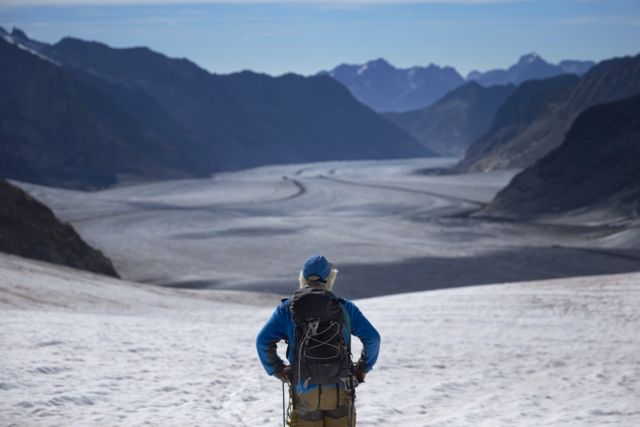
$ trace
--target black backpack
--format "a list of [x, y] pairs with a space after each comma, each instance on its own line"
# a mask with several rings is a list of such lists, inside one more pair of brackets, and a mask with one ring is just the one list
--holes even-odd
[[305, 387], [311, 384], [334, 384], [343, 382], [349, 378], [351, 365], [351, 355], [350, 342], [345, 342], [344, 332], [348, 325], [347, 315], [342, 305], [343, 300], [337, 297], [331, 292], [321, 288], [305, 287], [295, 292], [290, 299], [290, 306], [295, 326], [295, 354], [292, 372], [294, 383], [303, 382]]

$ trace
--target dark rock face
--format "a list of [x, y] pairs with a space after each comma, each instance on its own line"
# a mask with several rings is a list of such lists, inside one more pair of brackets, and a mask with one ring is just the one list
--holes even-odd
[[502, 148], [511, 161], [522, 154], [521, 150], [508, 151], [508, 143], [517, 136], [549, 106], [550, 102], [561, 93], [569, 90], [579, 83], [579, 77], [572, 75], [563, 75], [547, 79], [528, 81], [519, 86], [505, 101], [498, 109], [488, 131], [469, 146], [464, 158], [458, 166], [459, 169], [475, 171], [494, 168], [498, 165], [490, 162], [497, 161], [490, 155]]
[[118, 174], [169, 176], [188, 176], [197, 168], [182, 157], [178, 149], [152, 129], [142, 125], [124, 111], [102, 91], [69, 76], [59, 66], [0, 39], [0, 151], [3, 155], [0, 161], [0, 176], [45, 184], [85, 188], [100, 187], [114, 183]]
[[489, 214], [524, 216], [565, 212], [583, 208], [602, 208], [620, 214], [636, 218], [640, 215], [640, 95], [620, 101], [591, 107], [579, 115], [569, 131], [563, 144], [518, 175], [512, 181], [484, 211]]
[[118, 277], [110, 260], [99, 251], [92, 248], [86, 244], [69, 224], [61, 223], [47, 207], [18, 188], [0, 179], [0, 251], [20, 256], [68, 266], [97, 273]]
[[384, 116], [412, 135], [426, 147], [442, 156], [462, 156], [470, 144], [486, 132], [491, 124], [498, 108], [515, 89], [514, 85], [484, 87], [474, 82], [470, 82], [453, 90], [440, 100], [428, 107], [420, 110], [403, 113], [388, 113]]
[[484, 86], [511, 84], [519, 85], [525, 81], [543, 79], [567, 73], [581, 75], [588, 71], [595, 64], [591, 61], [585, 61], [565, 60], [556, 65], [549, 63], [535, 53], [530, 53], [519, 58], [518, 62], [507, 69], [496, 69], [485, 72], [473, 71], [468, 74], [467, 79], [471, 81], [475, 81]]
[[[509, 125], [500, 128], [501, 113], [496, 114], [496, 124], [486, 136], [472, 145], [461, 165], [461, 169], [469, 171], [483, 171], [508, 168], [524, 168], [532, 165], [538, 160], [562, 143], [570, 126], [575, 118], [588, 107], [621, 99], [640, 93], [640, 55], [633, 57], [618, 58], [601, 62], [584, 75], [577, 84], [569, 84], [566, 89], [561, 87], [536, 105], [543, 107], [519, 117], [514, 117], [510, 122], [517, 122], [517, 126]], [[545, 84], [554, 80], [544, 80], [539, 84]], [[516, 91], [511, 98], [521, 95]], [[552, 86], [558, 86], [556, 81]]]
[[343, 86], [327, 76], [308, 77], [287, 75], [276, 78], [249, 72], [215, 76], [185, 59], [172, 59], [145, 48], [113, 49], [103, 44], [67, 38], [52, 46], [26, 40], [22, 34], [16, 34], [14, 41], [37, 51], [41, 58], [0, 39], [0, 88], [1, 152], [9, 152], [18, 160], [0, 170], [0, 176], [53, 185], [80, 188], [107, 186], [128, 175], [157, 178], [206, 175], [215, 172], [275, 163], [335, 160], [401, 158], [433, 155], [412, 137], [355, 100]]
[[383, 59], [378, 59], [359, 65], [351, 65], [343, 64], [336, 67], [332, 70], [320, 74], [327, 74], [347, 87], [359, 101], [379, 112], [401, 112], [419, 109], [430, 105], [452, 90], [466, 82], [453, 67], [440, 67], [433, 64], [426, 67], [415, 67], [404, 69], [396, 68]]

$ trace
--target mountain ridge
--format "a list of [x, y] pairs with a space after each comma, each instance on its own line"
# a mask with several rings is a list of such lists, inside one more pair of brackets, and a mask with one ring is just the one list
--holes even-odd
[[395, 112], [413, 110], [425, 107], [436, 101], [451, 90], [464, 83], [464, 79], [453, 67], [430, 64], [424, 67], [416, 66], [408, 68], [396, 68], [381, 57], [363, 64], [341, 64], [328, 71], [322, 71], [317, 74], [325, 74], [330, 76], [346, 86], [359, 101], [379, 112]]
[[493, 69], [483, 72], [474, 70], [467, 74], [467, 80], [473, 80], [485, 86], [513, 83], [517, 85], [528, 80], [536, 80], [543, 79], [569, 73], [581, 76], [596, 64], [592, 61], [566, 60], [561, 61], [556, 65], [552, 64], [543, 59], [539, 54], [532, 52], [520, 57], [517, 62], [506, 69]]
[[546, 78], [567, 73], [581, 75], [587, 72], [595, 63], [587, 60], [563, 60], [556, 64], [549, 63], [536, 53], [530, 53], [521, 56], [516, 63], [505, 69], [494, 69], [483, 72], [473, 70], [463, 77], [452, 66], [439, 66], [432, 63], [426, 66], [415, 66], [404, 68], [394, 66], [383, 58], [368, 61], [362, 64], [340, 64], [328, 71], [322, 71], [318, 74], [327, 74], [344, 84], [358, 100], [379, 112], [388, 113], [408, 112], [428, 107], [456, 88], [471, 81], [475, 81], [483, 86], [514, 84], [517, 85], [527, 80]]
[[[640, 55], [604, 60], [592, 68], [575, 84], [562, 91], [558, 91], [545, 101], [533, 115], [520, 117], [518, 127], [506, 129], [494, 129], [491, 134], [486, 136], [472, 144], [458, 167], [460, 171], [486, 171], [509, 168], [524, 168], [532, 165], [546, 154], [561, 144], [574, 119], [585, 109], [597, 104], [615, 101], [640, 93]], [[538, 82], [551, 81], [547, 79]]]
[[463, 155], [469, 145], [487, 131], [497, 110], [507, 97], [517, 88], [513, 85], [484, 87], [473, 81], [456, 88], [430, 106], [420, 110], [401, 113], [387, 113], [383, 115], [411, 134], [423, 144], [440, 155], [458, 157]]
[[[91, 111], [95, 120], [65, 120], [68, 126], [60, 128], [69, 131], [85, 125], [85, 136], [78, 141], [99, 141], [102, 135], [103, 146], [116, 153], [114, 143], [131, 151], [142, 150], [152, 154], [148, 159], [139, 155], [100, 156], [104, 172], [101, 178], [83, 179], [95, 167], [76, 169], [83, 162], [67, 162], [64, 156], [68, 149], [61, 138], [56, 148], [51, 144], [42, 145], [32, 137], [25, 140], [11, 133], [6, 136], [0, 151], [12, 153], [22, 147], [23, 163], [32, 167], [28, 174], [6, 167], [2, 174], [7, 177], [48, 184], [75, 187], [113, 185], [122, 174], [162, 178], [166, 175], [201, 176], [211, 173], [277, 163], [313, 161], [420, 157], [433, 155], [409, 135], [355, 100], [348, 90], [331, 78], [320, 76], [304, 77], [291, 74], [275, 77], [246, 71], [227, 75], [212, 74], [186, 59], [173, 59], [144, 47], [114, 49], [103, 43], [67, 37], [53, 45], [28, 42], [34, 49], [18, 49], [23, 32], [15, 37], [4, 35], [3, 49], [24, 59], [26, 70], [43, 66], [35, 63], [42, 56], [60, 65], [49, 64], [51, 73], [66, 81], [81, 97], [82, 111]], [[69, 170], [59, 177], [52, 162], [43, 168], [43, 161], [33, 163], [35, 145], [51, 150]], [[34, 110], [35, 102], [24, 95], [34, 91], [14, 91], [12, 102], [23, 102], [26, 111]], [[32, 88], [34, 84], [15, 73], [11, 78], [20, 80], [23, 88]], [[90, 148], [99, 146], [93, 143], [83, 145], [85, 159], [93, 159]], [[30, 128], [40, 126], [42, 115], [32, 115]], [[53, 109], [45, 122], [51, 124], [62, 123], [53, 119]], [[4, 66], [10, 73], [16, 70], [9, 60]], [[59, 85], [52, 83], [46, 90], [60, 90]], [[39, 89], [38, 96], [45, 96], [44, 87]], [[123, 130], [120, 122], [130, 124]], [[48, 138], [46, 131], [39, 140]], [[100, 124], [87, 129], [91, 123]], [[61, 92], [58, 98], [67, 99]], [[146, 142], [136, 146], [135, 141]]]
[[[549, 104], [560, 92], [567, 91], [579, 83], [579, 77], [572, 75], [562, 75], [540, 80], [535, 80], [524, 82], [511, 94], [497, 110], [493, 120], [486, 133], [470, 144], [464, 158], [456, 167], [457, 170], [466, 171], [475, 171], [482, 170], [482, 160], [491, 153], [491, 150], [505, 146], [513, 138], [529, 125], [531, 121], [548, 108]], [[520, 154], [517, 152], [513, 153], [509, 152], [510, 159]]]
[[[85, 188], [101, 187], [115, 183], [119, 174], [143, 174], [148, 173], [173, 177], [188, 176], [193, 164], [176, 165], [174, 152], [169, 145], [163, 150], [156, 136], [120, 108], [101, 90], [77, 80], [65, 73], [59, 66], [13, 44], [0, 40], [0, 69], [4, 70], [0, 77], [0, 109], [2, 125], [1, 151], [10, 153], [15, 162], [0, 163], [0, 176], [51, 185], [77, 186]], [[157, 147], [154, 151], [145, 152], [145, 147]]]
[[640, 218], [640, 169], [637, 163], [640, 158], [640, 94], [618, 101], [597, 105], [584, 110], [576, 119], [567, 134], [565, 141], [558, 147], [516, 176], [506, 188], [499, 192], [493, 202], [484, 209], [483, 213], [502, 216], [530, 216], [556, 214], [579, 210], [592, 210], [602, 209], [629, 218]]

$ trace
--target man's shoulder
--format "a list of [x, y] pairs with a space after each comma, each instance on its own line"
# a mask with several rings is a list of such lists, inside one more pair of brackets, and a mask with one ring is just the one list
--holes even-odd
[[357, 307], [353, 301], [343, 298], [339, 297], [338, 298], [342, 304], [346, 307], [351, 308], [357, 308]]
[[291, 303], [290, 298], [282, 298], [280, 302], [276, 307], [276, 311], [281, 312], [285, 312], [289, 310]]

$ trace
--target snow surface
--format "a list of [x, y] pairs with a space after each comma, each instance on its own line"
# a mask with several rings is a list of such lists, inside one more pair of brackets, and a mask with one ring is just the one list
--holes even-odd
[[628, 234], [610, 237], [620, 231], [607, 226], [591, 226], [523, 224], [469, 217], [508, 183], [515, 171], [459, 175], [432, 175], [420, 172], [425, 169], [446, 167], [458, 159], [417, 159], [409, 160], [338, 162], [263, 167], [215, 175], [211, 179], [183, 180], [126, 185], [93, 194], [19, 184], [51, 207], [61, 219], [71, 222], [83, 237], [113, 260], [119, 273], [128, 280], [181, 287], [255, 290], [287, 294], [304, 257], [320, 251], [339, 266], [346, 297], [361, 297], [473, 284], [640, 271], [640, 253], [616, 251], [616, 245], [632, 246], [638, 235]]
[[[131, 283], [7, 255], [0, 255], [0, 339], [2, 343], [0, 370], [0, 426], [121, 426], [154, 425], [276, 426], [281, 424], [281, 389], [279, 383], [262, 372], [253, 346], [256, 333], [279, 300], [273, 295], [213, 290], [183, 290]], [[358, 426], [640, 426], [640, 285], [640, 273], [629, 274], [461, 288], [390, 296], [356, 301], [383, 335], [379, 363], [358, 391]], [[340, 276], [335, 289], [340, 292]]]
[[[209, 179], [123, 185], [106, 191], [87, 193], [20, 184], [78, 229], [84, 238], [107, 253], [127, 280], [174, 286], [164, 287], [118, 280], [0, 254], [0, 339], [3, 346], [0, 367], [0, 426], [167, 425], [266, 426], [281, 425], [281, 384], [264, 374], [255, 353], [254, 337], [281, 297], [293, 291], [301, 261], [310, 253], [322, 252], [339, 265], [336, 291], [345, 296], [384, 295], [436, 287], [640, 270], [638, 253], [617, 251], [620, 245], [633, 248], [638, 234], [606, 227], [498, 222], [469, 216], [506, 184], [515, 171], [469, 175], [432, 175], [421, 171], [453, 164], [456, 159], [420, 159], [396, 161], [335, 162], [267, 167], [217, 175]], [[359, 426], [553, 426], [640, 425], [639, 273], [472, 287], [393, 295], [356, 301], [383, 335], [380, 362], [358, 392]]]

